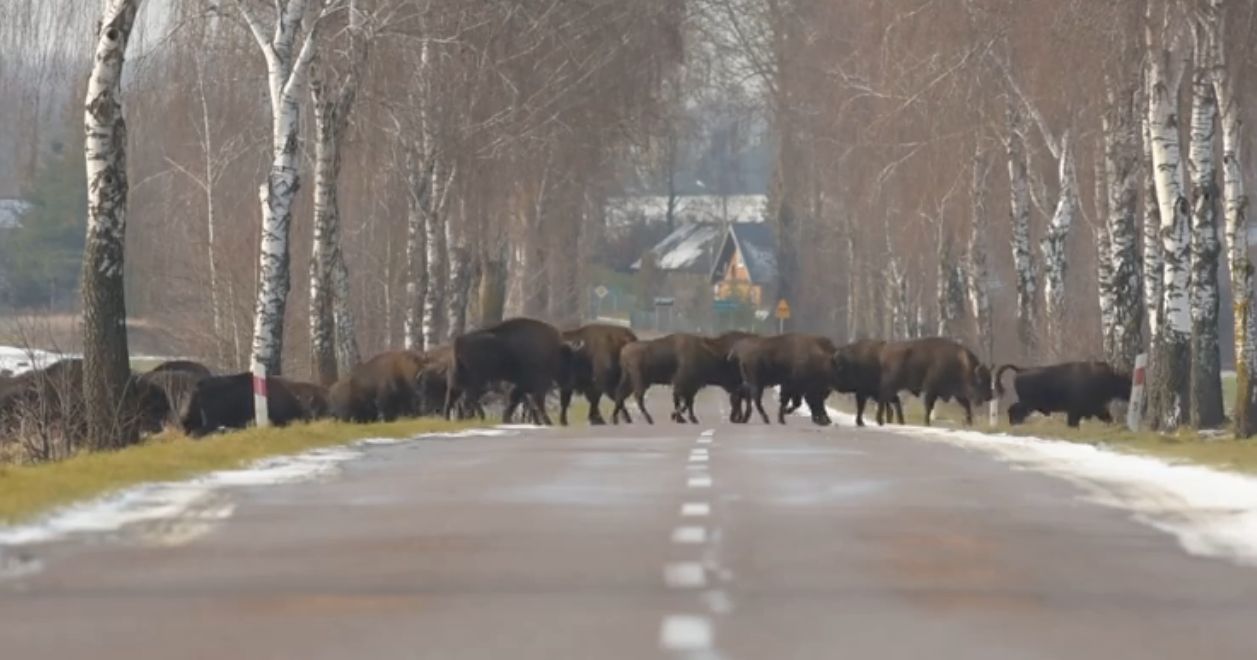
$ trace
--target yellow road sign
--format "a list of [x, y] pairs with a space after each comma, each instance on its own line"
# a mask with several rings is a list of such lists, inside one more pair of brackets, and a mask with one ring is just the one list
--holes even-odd
[[777, 305], [775, 313], [776, 318], [784, 320], [791, 318], [791, 310], [788, 302], [784, 299], [780, 299]]

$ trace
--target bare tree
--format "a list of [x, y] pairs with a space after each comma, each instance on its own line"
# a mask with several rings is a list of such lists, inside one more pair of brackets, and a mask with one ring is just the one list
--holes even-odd
[[88, 86], [84, 118], [86, 135], [85, 150], [88, 187], [88, 217], [82, 281], [84, 366], [83, 385], [88, 436], [95, 448], [117, 448], [135, 440], [137, 429], [123, 427], [120, 413], [130, 374], [124, 279], [126, 219], [128, 186], [126, 153], [127, 129], [119, 96], [127, 47], [141, 0], [106, 0], [97, 30], [97, 44]]

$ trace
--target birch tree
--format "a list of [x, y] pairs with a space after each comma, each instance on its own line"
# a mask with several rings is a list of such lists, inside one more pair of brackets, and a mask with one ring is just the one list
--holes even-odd
[[1177, 100], [1184, 67], [1181, 60], [1173, 56], [1171, 45], [1164, 42], [1168, 34], [1155, 35], [1150, 23], [1145, 31], [1149, 54], [1148, 111], [1152, 156], [1160, 221], [1160, 249], [1162, 261], [1162, 293], [1158, 328], [1152, 339], [1153, 345], [1147, 414], [1154, 429], [1171, 430], [1186, 421], [1190, 396], [1190, 373], [1191, 315], [1188, 303], [1190, 206], [1183, 191]]
[[1197, 19], [1193, 24], [1193, 38], [1195, 58], [1192, 82], [1192, 107], [1189, 158], [1192, 192], [1190, 299], [1191, 325], [1191, 421], [1195, 428], [1217, 427], [1224, 419], [1221, 385], [1218, 327], [1219, 292], [1218, 288], [1219, 244], [1216, 225], [1216, 170], [1213, 157], [1215, 124], [1217, 109], [1211, 77], [1213, 69], [1212, 27]]
[[964, 314], [965, 296], [964, 273], [955, 256], [951, 235], [943, 229], [943, 222], [940, 216], [938, 234], [937, 303], [939, 312], [938, 331], [939, 336], [956, 338], [962, 336], [961, 322]]
[[1215, 53], [1212, 72], [1212, 82], [1221, 119], [1223, 194], [1234, 319], [1234, 336], [1236, 371], [1236, 398], [1233, 411], [1235, 437], [1247, 438], [1257, 433], [1257, 382], [1253, 378], [1257, 371], [1257, 308], [1254, 304], [1254, 269], [1249, 250], [1251, 227], [1247, 215], [1248, 200], [1243, 179], [1241, 106], [1235, 76], [1229, 69], [1223, 40], [1227, 34], [1224, 28], [1228, 4], [1223, 0], [1210, 0], [1209, 9], [1213, 12]]
[[251, 370], [256, 376], [277, 375], [281, 372], [284, 319], [290, 284], [290, 251], [289, 240], [292, 209], [299, 186], [299, 86], [315, 52], [315, 39], [320, 21], [331, 10], [334, 0], [276, 0], [274, 22], [269, 35], [250, 0], [235, 1], [266, 61], [271, 118], [271, 162], [269, 171], [259, 190], [262, 212], [262, 222]]
[[1137, 244], [1139, 237], [1136, 222], [1137, 187], [1136, 178], [1138, 159], [1137, 146], [1136, 94], [1131, 87], [1118, 90], [1110, 80], [1107, 112], [1103, 117], [1105, 177], [1108, 203], [1105, 233], [1109, 241], [1111, 313], [1107, 359], [1114, 367], [1125, 372], [1133, 372], [1136, 355], [1143, 350], [1143, 332], [1144, 302], [1142, 296], [1141, 267]]
[[1140, 119], [1141, 131], [1142, 160], [1140, 169], [1142, 180], [1143, 208], [1142, 230], [1143, 286], [1143, 299], [1149, 333], [1148, 342], [1159, 336], [1163, 286], [1163, 263], [1160, 239], [1160, 209], [1157, 197], [1156, 168], [1153, 160], [1151, 123], [1147, 110], [1147, 90], [1146, 83], [1141, 87], [1139, 107], [1144, 110]]
[[85, 154], [88, 191], [86, 240], [81, 283], [83, 314], [84, 378], [82, 383], [89, 441], [98, 449], [117, 448], [134, 440], [137, 431], [120, 417], [120, 402], [124, 399], [130, 374], [124, 281], [125, 241], [128, 187], [126, 153], [127, 129], [120, 97], [125, 55], [141, 0], [106, 0], [96, 34], [97, 40], [85, 103]]
[[[1100, 312], [1102, 351], [1107, 361], [1115, 351], [1114, 333], [1114, 291], [1110, 232], [1107, 223], [1107, 179], [1103, 149], [1097, 149], [1093, 173], [1094, 195], [1094, 214], [1092, 225], [1096, 240], [1096, 269], [1097, 289]], [[1102, 139], [1107, 140], [1108, 125], [1102, 121]]]
[[309, 322], [312, 359], [319, 382], [328, 385], [336, 381], [338, 372], [347, 372], [360, 361], [353, 314], [349, 304], [349, 276], [342, 249], [338, 189], [341, 166], [341, 146], [368, 55], [369, 38], [358, 0], [349, 0], [347, 33], [349, 41], [347, 67], [337, 89], [333, 87], [334, 74], [330, 67], [320, 66], [317, 55], [313, 62], [310, 88], [315, 125], [314, 233], [310, 272]]
[[432, 171], [421, 169], [421, 159], [418, 146], [411, 144], [406, 147], [405, 167], [407, 175], [407, 215], [406, 268], [406, 306], [403, 339], [406, 350], [421, 350], [425, 347], [422, 327], [428, 283], [426, 256], [427, 252], [425, 227], [426, 209], [430, 204]]
[[1036, 325], [1037, 276], [1030, 236], [1030, 191], [1027, 172], [1027, 165], [1022, 133], [1023, 129], [1020, 112], [1015, 103], [1010, 99], [1007, 112], [1008, 135], [1006, 142], [1010, 188], [1010, 220], [1012, 227], [1012, 252], [1017, 300], [1017, 324], [1019, 341], [1024, 355], [1034, 354]]
[[1054, 354], [1060, 356], [1064, 349], [1067, 330], [1067, 312], [1065, 287], [1068, 263], [1066, 244], [1078, 204], [1076, 167], [1069, 134], [1067, 130], [1051, 149], [1058, 160], [1060, 189], [1057, 204], [1041, 244], [1044, 267], [1044, 286], [1045, 310]]
[[971, 195], [972, 207], [971, 232], [968, 250], [968, 290], [971, 309], [976, 325], [977, 342], [982, 348], [982, 360], [992, 364], [994, 357], [994, 326], [992, 317], [987, 242], [989, 228], [986, 216], [985, 197], [989, 167], [978, 146], [974, 156]]

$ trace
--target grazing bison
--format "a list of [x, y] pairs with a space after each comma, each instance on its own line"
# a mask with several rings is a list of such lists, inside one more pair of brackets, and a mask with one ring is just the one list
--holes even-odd
[[[186, 407], [181, 413], [180, 422], [185, 433], [192, 437], [200, 437], [223, 428], [246, 428], [255, 418], [253, 384], [253, 377], [250, 372], [204, 378], [198, 382]], [[284, 426], [291, 422], [306, 419], [304, 407], [288, 386], [285, 380], [280, 378], [269, 378], [267, 385], [267, 404], [269, 422], [276, 426]]]
[[778, 422], [784, 425], [790, 402], [800, 397], [808, 403], [813, 423], [826, 426], [831, 423], [825, 405], [833, 378], [832, 359], [837, 349], [829, 339], [819, 336], [788, 333], [749, 342], [739, 343], [734, 351], [748, 395], [765, 423], [771, 423], [761, 401], [766, 388], [777, 385], [781, 388], [778, 412]]
[[299, 401], [303, 409], [303, 417], [308, 420], [322, 419], [330, 416], [330, 404], [327, 388], [315, 383], [300, 381], [277, 377]]
[[622, 377], [616, 395], [616, 409], [613, 415], [613, 422], [622, 414], [628, 419], [624, 404], [631, 392], [639, 409], [649, 424], [654, 422], [644, 404], [645, 393], [650, 386], [656, 384], [670, 384], [672, 388], [673, 406], [672, 419], [679, 423], [689, 422], [698, 423], [693, 408], [694, 397], [701, 388], [708, 385], [719, 385], [723, 387], [737, 387], [736, 375], [729, 367], [728, 355], [714, 339], [691, 334], [677, 333], [652, 340], [632, 342], [621, 350]]
[[573, 350], [571, 358], [566, 364], [559, 378], [560, 408], [559, 423], [567, 426], [567, 413], [573, 392], [581, 392], [589, 404], [589, 422], [592, 426], [605, 424], [600, 409], [601, 397], [605, 395], [614, 400], [621, 377], [620, 352], [624, 346], [637, 340], [637, 336], [630, 330], [620, 326], [604, 324], [590, 324], [561, 332], [564, 341], [579, 348]]
[[402, 416], [413, 416], [419, 413], [419, 402], [416, 388], [419, 374], [426, 362], [424, 354], [413, 351], [402, 350], [381, 353], [354, 367], [349, 374], [333, 385], [328, 394], [330, 413], [339, 420], [363, 423], [380, 420], [392, 421]]
[[200, 378], [212, 376], [212, 371], [204, 365], [198, 362], [187, 360], [171, 360], [159, 364], [147, 373], [178, 372], [183, 372], [192, 374]]
[[[27, 372], [8, 381], [0, 390], [0, 433], [9, 433], [21, 422], [32, 423], [38, 428], [47, 430], [56, 428], [60, 434], [75, 441], [87, 439], [87, 434], [83, 393], [83, 361], [77, 358], [60, 360], [44, 368]], [[124, 428], [124, 435], [132, 432], [139, 434], [159, 431], [170, 410], [163, 391], [132, 373], [128, 379], [118, 418]]]
[[[881, 369], [880, 356], [886, 342], [879, 340], [867, 339], [857, 341], [840, 347], [833, 356], [834, 372], [834, 388], [837, 392], [855, 395], [857, 406], [857, 426], [864, 426], [863, 413], [868, 400], [878, 401], [881, 382]], [[885, 408], [879, 404], [877, 414], [879, 420], [883, 418]], [[896, 395], [891, 403], [895, 406], [901, 405], [899, 399]]]
[[1119, 372], [1105, 362], [1069, 362], [1045, 367], [1023, 368], [1010, 364], [1003, 365], [996, 371], [995, 386], [997, 396], [1002, 397], [1004, 390], [1000, 379], [1006, 370], [1014, 370], [1013, 388], [1019, 400], [1008, 408], [1009, 424], [1020, 424], [1034, 411], [1047, 415], [1056, 412], [1066, 412], [1069, 427], [1077, 427], [1082, 418], [1093, 417], [1107, 423], [1114, 422], [1107, 407], [1114, 398], [1128, 402], [1132, 386], [1130, 375]]
[[138, 376], [140, 380], [158, 389], [162, 394], [166, 402], [166, 416], [165, 423], [171, 426], [179, 426], [181, 413], [186, 407], [198, 383], [203, 377], [193, 372], [180, 370], [153, 370]]
[[972, 424], [972, 405], [988, 401], [991, 396], [991, 372], [972, 352], [953, 340], [935, 337], [885, 344], [880, 351], [879, 425], [882, 421], [881, 412], [885, 410], [889, 419], [889, 406], [893, 406], [899, 424], [904, 424], [902, 408], [897, 399], [898, 392], [905, 390], [923, 398], [925, 409], [925, 425], [930, 425], [933, 408], [937, 400], [955, 398], [964, 409], [966, 424]]
[[504, 382], [511, 385], [510, 398], [503, 414], [503, 421], [509, 421], [516, 408], [526, 399], [539, 415], [542, 422], [548, 425], [552, 423], [545, 409], [546, 397], [579, 345], [565, 342], [557, 329], [547, 323], [527, 318], [515, 318], [459, 336], [453, 343], [453, 366], [448, 373], [445, 413], [447, 419], [452, 416], [457, 397], [478, 399], [494, 382]]

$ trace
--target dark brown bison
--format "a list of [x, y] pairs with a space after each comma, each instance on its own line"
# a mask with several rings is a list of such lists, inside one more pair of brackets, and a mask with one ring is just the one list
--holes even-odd
[[[448, 344], [439, 346], [425, 353], [425, 362], [417, 377], [416, 390], [418, 395], [420, 415], [443, 415], [449, 375], [453, 362], [453, 346]], [[480, 399], [456, 393], [457, 415], [459, 419], [468, 419], [474, 417], [485, 420], [485, 412]]]
[[[881, 367], [880, 356], [886, 342], [881, 340], [868, 339], [841, 346], [833, 356], [834, 370], [834, 388], [837, 392], [855, 395], [857, 407], [857, 426], [864, 426], [863, 414], [868, 400], [878, 401], [881, 383]], [[882, 419], [885, 411], [884, 407], [878, 404], [877, 419]], [[895, 396], [891, 405], [900, 406], [899, 397]]]
[[[253, 377], [250, 372], [236, 374], [204, 378], [198, 381], [186, 407], [180, 417], [181, 426], [186, 434], [192, 437], [200, 437], [224, 428], [243, 429], [255, 420]], [[285, 379], [275, 377], [267, 380], [267, 410], [270, 423], [276, 426], [284, 426], [292, 422], [306, 419], [305, 408], [289, 388]]]
[[752, 412], [752, 404], [743, 383], [735, 349], [740, 344], [744, 342], [753, 342], [761, 337], [757, 334], [740, 331], [730, 331], [717, 336], [714, 341], [718, 351], [725, 356], [727, 375], [722, 379], [722, 385], [728, 394], [730, 406], [730, 421], [734, 423], [743, 423], [748, 422]]
[[204, 365], [198, 362], [187, 360], [170, 360], [159, 364], [147, 373], [160, 373], [169, 371], [190, 373], [198, 377], [208, 377], [213, 375], [212, 371]]
[[515, 318], [459, 336], [453, 343], [454, 363], [449, 373], [444, 411], [447, 419], [453, 415], [455, 405], [460, 397], [476, 400], [495, 382], [505, 382], [511, 386], [510, 397], [503, 414], [503, 421], [510, 420], [516, 408], [527, 400], [544, 424], [552, 423], [545, 409], [546, 397], [565, 367], [565, 363], [580, 346], [565, 342], [557, 329], [547, 323], [527, 318]]
[[[88, 439], [83, 394], [83, 360], [76, 358], [60, 360], [44, 368], [27, 372], [10, 380], [0, 391], [0, 435], [12, 432], [16, 424], [27, 423], [44, 430], [55, 429], [61, 434], [75, 442]], [[169, 407], [163, 391], [131, 373], [117, 410], [124, 435], [152, 433], [160, 430], [169, 413]]]
[[899, 424], [904, 423], [902, 409], [897, 400], [898, 393], [905, 390], [923, 398], [925, 409], [924, 424], [930, 425], [933, 408], [937, 400], [955, 398], [964, 409], [966, 424], [972, 424], [972, 406], [991, 399], [991, 371], [972, 352], [953, 340], [935, 337], [885, 344], [880, 353], [881, 381], [879, 396], [879, 423], [883, 422], [880, 413], [885, 410], [887, 419], [892, 405]]
[[620, 352], [624, 346], [637, 340], [637, 336], [631, 330], [620, 326], [604, 324], [589, 324], [562, 332], [564, 341], [575, 347], [571, 359], [567, 361], [559, 379], [560, 409], [560, 425], [568, 425], [567, 414], [573, 392], [581, 392], [589, 404], [589, 424], [594, 425], [606, 424], [600, 410], [600, 399], [605, 395], [614, 400], [621, 377]]
[[622, 412], [627, 417], [624, 403], [630, 393], [634, 396], [639, 410], [649, 423], [654, 423], [645, 406], [644, 399], [647, 389], [653, 384], [670, 384], [672, 388], [673, 410], [670, 417], [677, 422], [698, 422], [692, 406], [696, 395], [703, 386], [716, 385], [728, 388], [738, 388], [737, 372], [731, 369], [728, 354], [715, 339], [691, 334], [677, 333], [652, 340], [632, 342], [623, 348], [621, 354], [622, 377], [616, 396], [616, 409], [612, 416], [614, 422]]
[[401, 350], [381, 353], [358, 365], [331, 387], [328, 394], [330, 413], [339, 420], [365, 423], [379, 420], [391, 421], [403, 416], [416, 416], [419, 411], [419, 399], [417, 391], [418, 377], [426, 361], [424, 355], [416, 351]]
[[179, 426], [181, 413], [186, 407], [198, 383], [203, 377], [193, 372], [167, 369], [159, 371], [153, 370], [139, 376], [140, 380], [151, 385], [161, 391], [166, 401], [167, 413], [165, 423], [171, 426]]
[[276, 377], [276, 380], [280, 380], [297, 399], [302, 405], [305, 419], [310, 420], [322, 419], [330, 416], [330, 405], [328, 393], [328, 389], [315, 383]]
[[769, 418], [763, 407], [762, 400], [764, 390], [775, 385], [780, 386], [778, 422], [785, 425], [785, 416], [790, 410], [789, 403], [798, 396], [808, 403], [813, 423], [826, 426], [831, 423], [824, 403], [830, 391], [833, 378], [832, 358], [837, 350], [830, 340], [822, 336], [788, 333], [739, 344], [734, 351], [748, 395], [765, 423], [769, 423]]
[[1108, 424], [1113, 422], [1108, 406], [1113, 399], [1129, 401], [1132, 384], [1130, 375], [1119, 372], [1105, 362], [1069, 362], [1045, 367], [1023, 368], [1010, 364], [1003, 365], [996, 371], [995, 384], [997, 398], [1002, 396], [1004, 391], [1001, 380], [1005, 370], [1015, 371], [1013, 386], [1019, 400], [1008, 408], [1009, 423], [1014, 425], [1022, 423], [1032, 411], [1047, 415], [1057, 412], [1066, 412], [1068, 426], [1077, 427], [1082, 418], [1094, 417]]

